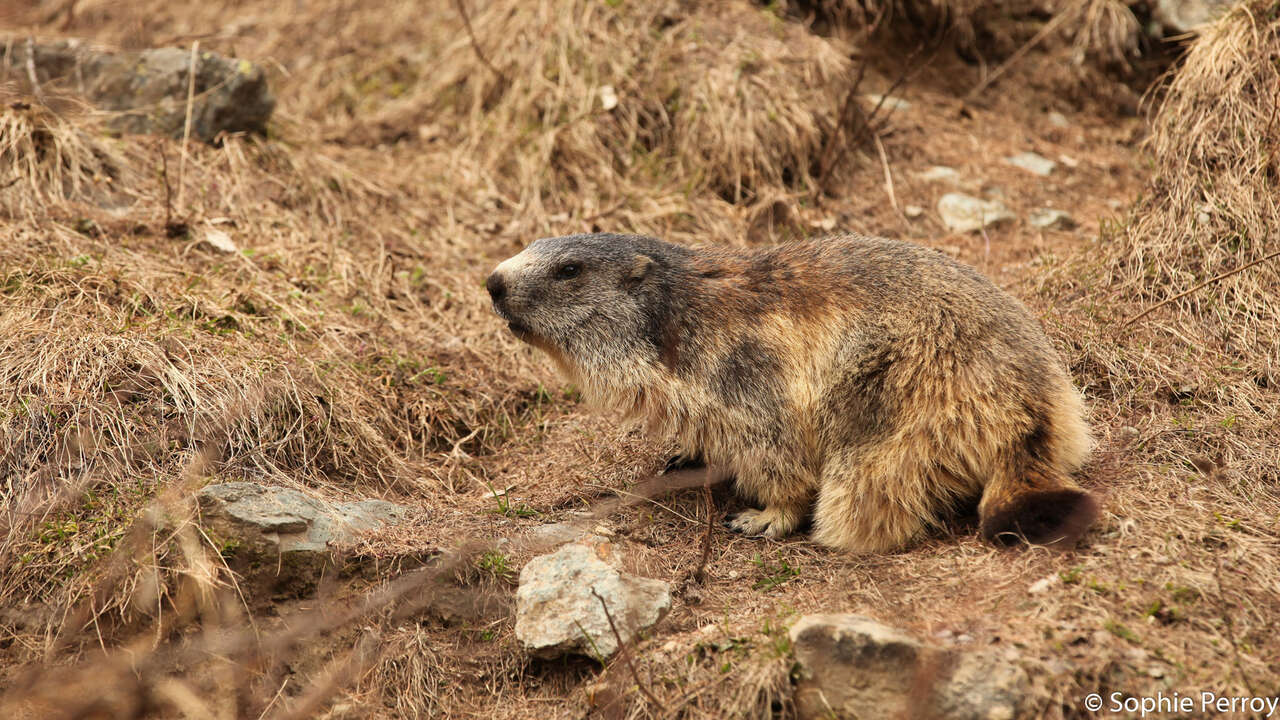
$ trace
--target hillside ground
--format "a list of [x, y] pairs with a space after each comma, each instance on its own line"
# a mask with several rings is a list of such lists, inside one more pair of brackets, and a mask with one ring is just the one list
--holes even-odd
[[[594, 710], [617, 717], [787, 716], [791, 662], [785, 628], [806, 612], [864, 613], [943, 645], [1001, 653], [1033, 674], [1032, 716], [1078, 717], [1086, 692], [1277, 695], [1280, 672], [1275, 340], [1265, 332], [1275, 305], [1234, 321], [1241, 305], [1176, 302], [1130, 324], [1141, 310], [1255, 257], [1247, 242], [1207, 263], [1142, 244], [1182, 222], [1167, 204], [1174, 148], [1156, 114], [1168, 86], [1155, 81], [1185, 47], [1146, 39], [1140, 52], [1107, 64], [1060, 32], [1019, 52], [1051, 14], [979, 26], [975, 40], [861, 31], [804, 4], [516, 2], [448, 3], [119, 3], [85, 0], [0, 13], [6, 35], [73, 36], [114, 47], [199, 46], [266, 66], [279, 104], [267, 137], [231, 136], [217, 146], [101, 132], [101, 114], [76, 104], [19, 106], [31, 89], [8, 77], [0, 155], [37, 147], [40, 161], [0, 181], [0, 460], [6, 516], [0, 555], [0, 706], [21, 716], [123, 717], [132, 713], [218, 717], [581, 717]], [[531, 660], [516, 645], [511, 605], [517, 571], [535, 552], [520, 542], [535, 526], [575, 518], [660, 468], [672, 450], [581, 404], [542, 356], [517, 342], [490, 311], [482, 280], [492, 267], [537, 237], [597, 230], [649, 233], [682, 243], [764, 244], [841, 229], [907, 239], [959, 257], [1026, 302], [1045, 325], [1086, 396], [1099, 447], [1080, 482], [1103, 500], [1101, 520], [1074, 551], [1001, 550], [978, 541], [971, 518], [905, 551], [863, 558], [825, 550], [801, 535], [779, 541], [737, 537], [713, 522], [702, 580], [704, 527], [739, 506], [725, 491], [643, 498], [601, 518], [634, 572], [676, 585], [673, 612], [633, 649], [641, 682], [665, 707], [652, 706], [623, 662]], [[215, 547], [191, 525], [190, 491], [208, 481], [237, 479], [296, 486], [335, 501], [379, 496], [413, 508], [412, 522], [372, 534], [348, 551], [364, 568], [311, 596], [263, 604], [238, 592]], [[979, 232], [948, 233], [935, 207], [952, 190], [1003, 201], [1019, 218]], [[1068, 211], [1079, 224], [1072, 230], [1034, 230], [1027, 214], [1043, 207]], [[1044, 178], [1005, 161], [1031, 151], [1058, 162]], [[394, 581], [443, 566], [449, 590]], [[875, 133], [840, 115], [852, 90]], [[212, 228], [229, 234], [238, 251], [226, 254], [205, 240]], [[218, 632], [244, 626], [252, 637], [217, 646]], [[927, 180], [933, 166], [954, 168], [954, 180]], [[890, 90], [906, 104], [867, 101]], [[831, 141], [839, 124], [854, 142]], [[1259, 13], [1257, 33], [1276, 31]]]

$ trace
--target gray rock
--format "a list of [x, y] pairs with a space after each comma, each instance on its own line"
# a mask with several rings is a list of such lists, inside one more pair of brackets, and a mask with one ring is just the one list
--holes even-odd
[[937, 208], [945, 226], [952, 232], [970, 232], [988, 226], [1012, 220], [1017, 217], [1001, 202], [984, 200], [960, 193], [947, 193], [938, 201]]
[[1068, 213], [1061, 210], [1047, 208], [1032, 211], [1028, 217], [1028, 221], [1031, 226], [1038, 229], [1059, 230], [1069, 230], [1077, 227], [1077, 221]]
[[[184, 133], [191, 53], [187, 48], [162, 48], [131, 52], [112, 52], [73, 40], [28, 44], [24, 39], [0, 40], [9, 47], [7, 73], [27, 82], [29, 57], [40, 87], [50, 85], [79, 92], [98, 107], [115, 113], [108, 124], [118, 132], [169, 135], [179, 139]], [[200, 52], [197, 57], [191, 131], [193, 137], [212, 143], [220, 132], [262, 132], [275, 106], [262, 68], [246, 60], [228, 58], [209, 52]]]
[[607, 541], [593, 538], [567, 545], [554, 553], [534, 558], [522, 568], [516, 595], [516, 636], [524, 648], [537, 656], [554, 657], [569, 654], [580, 654], [607, 659], [618, 651], [618, 644], [600, 601], [592, 592], [593, 588], [605, 600], [623, 643], [631, 642], [640, 631], [654, 626], [671, 607], [670, 586], [662, 581], [627, 575], [617, 570], [614, 546]]
[[927, 182], [944, 182], [955, 183], [959, 181], [960, 176], [958, 172], [953, 168], [945, 166], [933, 166], [917, 174], [918, 177]]
[[260, 581], [273, 591], [303, 592], [312, 587], [322, 574], [335, 563], [335, 547], [353, 543], [360, 532], [399, 522], [409, 511], [402, 506], [379, 500], [330, 505], [291, 488], [270, 487], [248, 482], [232, 482], [205, 486], [198, 495], [202, 523], [214, 539], [221, 544], [230, 565], [253, 581]]
[[1222, 16], [1232, 7], [1239, 4], [1240, 0], [1158, 0], [1152, 16], [1168, 31], [1177, 34], [1201, 31], [1210, 24]]
[[922, 216], [925, 212], [923, 207], [911, 204], [904, 206], [904, 213], [907, 218], [912, 219], [916, 219]]
[[941, 681], [933, 696], [936, 717], [944, 717], [956, 720], [1012, 720], [1019, 715], [1031, 686], [1026, 672], [1016, 664], [979, 653], [953, 652], [949, 654], [950, 666], [939, 675]]
[[534, 548], [546, 548], [557, 547], [580, 540], [605, 541], [611, 533], [607, 528], [598, 525], [590, 530], [585, 522], [561, 522], [536, 527], [529, 533], [529, 541]]
[[558, 545], [568, 543], [583, 537], [587, 531], [584, 527], [570, 523], [561, 523], [538, 526], [530, 532], [530, 541], [540, 545]]
[[911, 103], [903, 98], [878, 94], [868, 94], [863, 95], [873, 109], [879, 104], [882, 112], [889, 111], [905, 111], [911, 107]]
[[1046, 177], [1050, 175], [1056, 167], [1057, 163], [1034, 152], [1025, 152], [1006, 158], [1006, 162], [1036, 175]]
[[1050, 111], [1047, 116], [1050, 123], [1054, 126], [1061, 129], [1069, 128], [1071, 124], [1067, 117], [1062, 113], [1055, 111]]
[[1023, 669], [988, 655], [930, 647], [899, 630], [859, 615], [806, 615], [791, 628], [790, 635], [800, 670], [795, 697], [799, 718], [947, 717], [956, 720], [993, 720], [1016, 718], [1029, 691], [1029, 681]]

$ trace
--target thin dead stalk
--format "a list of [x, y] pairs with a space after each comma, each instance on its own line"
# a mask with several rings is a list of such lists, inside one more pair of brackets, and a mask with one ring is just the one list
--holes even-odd
[[199, 40], [195, 40], [192, 45], [188, 73], [188, 83], [181, 157], [180, 164], [178, 195], [178, 211], [183, 214], [184, 206], [185, 175], [188, 156], [188, 149], [192, 120], [195, 89], [195, 80], [197, 72]]
[[611, 630], [617, 643], [619, 652], [628, 668], [629, 672], [640, 691], [655, 709], [662, 707], [662, 703], [658, 700], [647, 686], [641, 679], [628, 651], [626, 645], [621, 637], [611, 613], [604, 599], [592, 585], [591, 592], [600, 602]]
[[43, 100], [43, 95], [36, 70], [35, 63], [35, 51], [33, 38], [28, 37], [26, 41], [27, 54], [25, 62], [25, 67], [32, 90], [33, 95], [38, 99]]
[[1203, 282], [1190, 289], [1172, 297], [1164, 300], [1148, 308], [1137, 315], [1125, 321], [1124, 326], [1126, 327], [1135, 323], [1161, 307], [1194, 293], [1207, 286], [1225, 279], [1242, 272], [1250, 268], [1280, 256], [1279, 250], [1240, 267], [1221, 274]]
[[886, 191], [890, 200], [892, 206], [897, 214], [901, 214], [901, 210], [896, 198], [892, 176], [887, 156], [879, 134], [873, 136], [874, 143], [881, 162], [884, 174]]
[[851, 114], [856, 106], [858, 95], [866, 70], [866, 64], [865, 60], [859, 63], [854, 80], [846, 95], [836, 120], [836, 126], [822, 148], [815, 176], [819, 187], [823, 187], [827, 177], [836, 162], [836, 149], [845, 130], [845, 118]]
[[485, 54], [480, 47], [466, 8], [464, 0], [454, 0], [454, 4], [462, 19], [470, 40], [473, 49], [477, 57], [501, 82], [506, 83], [505, 75], [493, 64]]
[[[174, 222], [172, 195], [172, 190], [168, 175], [167, 156], [163, 140], [157, 140], [155, 146], [156, 151], [160, 157], [160, 169], [159, 178], [162, 186], [164, 203], [164, 229], [167, 236], [175, 237], [185, 230], [185, 226], [180, 222]], [[178, 231], [181, 226], [182, 230]]]
[[715, 515], [711, 489], [712, 473], [708, 467], [706, 484], [702, 487], [707, 509], [707, 523], [703, 539], [702, 550], [699, 563], [692, 575], [693, 579], [700, 584], [705, 581], [705, 569], [709, 560], [711, 550], [714, 516]]
[[969, 103], [998, 79], [1009, 69], [1015, 65], [1031, 50], [1066, 21], [1075, 17], [1076, 13], [1072, 12], [1065, 12], [1057, 15], [1048, 22], [1029, 40], [1017, 50], [991, 73], [987, 76], [962, 99], [965, 104]]

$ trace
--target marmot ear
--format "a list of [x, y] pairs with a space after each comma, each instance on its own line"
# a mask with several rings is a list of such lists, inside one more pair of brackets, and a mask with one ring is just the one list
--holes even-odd
[[633, 286], [639, 284], [648, 274], [654, 262], [648, 255], [639, 254], [633, 259], [631, 267], [625, 281], [628, 286]]

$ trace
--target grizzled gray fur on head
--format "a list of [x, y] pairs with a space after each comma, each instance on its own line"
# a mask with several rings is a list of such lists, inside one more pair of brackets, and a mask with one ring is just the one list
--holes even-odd
[[734, 476], [739, 491], [765, 506], [736, 516], [733, 529], [777, 538], [794, 530], [812, 510], [815, 540], [830, 546], [861, 551], [892, 550], [918, 538], [957, 505], [978, 498], [982, 536], [996, 542], [1024, 539], [1047, 544], [1074, 542], [1096, 517], [1096, 502], [1069, 478], [1088, 456], [1091, 443], [1079, 396], [1050, 342], [1028, 309], [973, 269], [927, 247], [848, 233], [765, 248], [683, 247], [647, 237], [597, 234], [540, 239], [497, 267], [486, 282], [495, 310], [519, 338], [546, 352], [589, 401], [646, 421], [650, 430], [674, 440], [686, 457], [699, 457]]
[[669, 313], [668, 305], [682, 268], [691, 254], [690, 250], [652, 238], [611, 234], [586, 234], [538, 239], [519, 254], [501, 263], [485, 282], [496, 312], [517, 336], [546, 350], [549, 343], [571, 357], [598, 362], [639, 353], [652, 356], [656, 351], [660, 320]]

